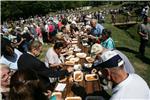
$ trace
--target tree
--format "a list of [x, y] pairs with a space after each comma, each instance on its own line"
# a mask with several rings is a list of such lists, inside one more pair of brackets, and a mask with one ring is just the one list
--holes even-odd
[[0, 19], [5, 20], [12, 18], [10, 19], [18, 19], [19, 17], [23, 17], [25, 18], [36, 15], [41, 15], [49, 13], [51, 11], [55, 11], [69, 9], [73, 9], [77, 7], [80, 7], [88, 5], [97, 5], [101, 4], [101, 2], [91, 1], [2, 1], [1, 4], [1, 12], [2, 18]]

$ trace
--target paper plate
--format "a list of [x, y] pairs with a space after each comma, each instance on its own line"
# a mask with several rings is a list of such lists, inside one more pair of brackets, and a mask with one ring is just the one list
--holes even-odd
[[95, 61], [94, 60], [92, 57], [86, 57], [87, 62], [91, 63]]
[[65, 65], [74, 65], [76, 63], [72, 61], [67, 61], [66, 60]]
[[73, 75], [73, 77], [74, 81], [79, 82], [83, 80], [83, 73], [80, 71], [75, 71]]
[[93, 81], [98, 80], [98, 76], [95, 74], [86, 74], [85, 76], [85, 80], [88, 81]]
[[81, 59], [78, 57], [74, 57], [76, 58], [70, 58], [70, 61], [77, 62]]
[[85, 53], [76, 53], [76, 56], [80, 58], [84, 58], [88, 55]]

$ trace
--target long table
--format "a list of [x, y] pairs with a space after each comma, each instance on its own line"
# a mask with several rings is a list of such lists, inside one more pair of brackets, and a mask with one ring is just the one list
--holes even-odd
[[[76, 96], [71, 89], [71, 86], [72, 88], [73, 84], [76, 84], [78, 87], [78, 85], [84, 88], [86, 92], [86, 94], [90, 94], [96, 91], [101, 91], [101, 88], [99, 80], [91, 81], [86, 81], [84, 77], [83, 80], [79, 82], [72, 81], [72, 76], [73, 78], [72, 74], [69, 76], [65, 78], [67, 78], [66, 81], [62, 82], [67, 84], [65, 90], [61, 93], [63, 94], [63, 98], [70, 97], [72, 97]], [[90, 46], [84, 46], [82, 45], [82, 41], [81, 37], [78, 37], [78, 44], [77, 42], [78, 47], [82, 50], [82, 52], [86, 53], [88, 57], [90, 55], [89, 50], [90, 50]], [[86, 64], [87, 62], [85, 58], [80, 58], [80, 59], [77, 63], [82, 65], [83, 67], [85, 62]], [[85, 72], [82, 70], [80, 71], [82, 71], [84, 76], [89, 73], [91, 72]], [[76, 53], [77, 52], [74, 52], [74, 56]], [[67, 67], [66, 65], [65, 67]]]

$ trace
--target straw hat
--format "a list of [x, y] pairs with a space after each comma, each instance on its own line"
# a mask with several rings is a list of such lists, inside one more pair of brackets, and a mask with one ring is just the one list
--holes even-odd
[[91, 49], [91, 53], [93, 54], [97, 54], [96, 55], [102, 52], [103, 51], [103, 47], [99, 44], [97, 43], [93, 45]]

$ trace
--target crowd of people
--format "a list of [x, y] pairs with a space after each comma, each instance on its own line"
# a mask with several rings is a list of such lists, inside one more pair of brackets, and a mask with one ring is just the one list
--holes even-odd
[[[105, 13], [98, 11], [93, 13], [94, 12], [87, 13], [81, 12], [72, 13], [42, 16], [36, 16], [26, 19], [21, 19], [17, 21], [4, 22], [1, 26], [1, 56], [0, 60], [1, 78], [1, 97], [5, 100], [62, 100], [51, 95], [51, 93], [58, 82], [58, 80], [65, 76], [68, 76], [75, 70], [71, 67], [67, 67], [67, 69], [63, 69], [64, 65], [64, 56], [66, 56], [65, 48], [71, 45], [73, 37], [83, 37], [88, 39], [87, 43], [91, 48], [90, 52], [95, 60], [94, 61], [92, 67], [91, 72], [97, 71], [99, 76], [107, 81], [107, 85], [111, 83], [112, 94], [109, 98], [113, 100], [120, 99], [142, 99], [146, 100], [150, 99], [150, 90], [146, 82], [138, 75], [136, 73], [133, 66], [125, 54], [124, 54], [115, 48], [115, 43], [112, 36], [112, 31], [103, 26], [104, 18]], [[148, 16], [144, 18], [144, 23], [140, 27], [138, 32], [141, 37], [141, 43], [139, 51], [140, 51], [141, 55], [144, 55], [145, 48], [148, 38], [148, 34], [150, 34], [150, 27], [147, 23], [148, 19]], [[45, 56], [45, 61], [42, 61], [37, 58], [42, 52], [43, 45], [49, 46]], [[138, 91], [134, 90], [138, 89]]]

